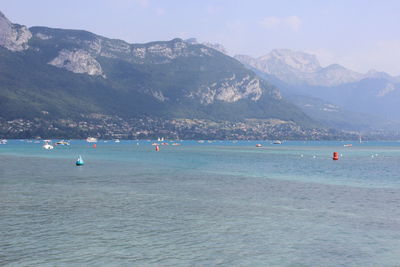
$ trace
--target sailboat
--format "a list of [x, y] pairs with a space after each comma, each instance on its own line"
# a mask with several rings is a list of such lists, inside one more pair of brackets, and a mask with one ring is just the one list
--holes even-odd
[[81, 156], [80, 154], [76, 162], [76, 166], [83, 166], [84, 164], [84, 162]]

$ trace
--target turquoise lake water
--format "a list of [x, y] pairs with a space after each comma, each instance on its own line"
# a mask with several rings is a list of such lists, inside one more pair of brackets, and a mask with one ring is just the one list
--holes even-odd
[[[41, 144], [11, 139], [8, 144], [0, 146], [0, 265], [11, 266], [326, 266], [400, 266], [400, 142], [373, 142], [353, 143], [353, 147], [344, 147], [348, 142], [285, 142], [281, 145], [274, 145], [264, 141], [254, 142], [240, 141], [236, 143], [225, 141], [198, 143], [194, 141], [181, 141], [182, 146], [161, 146], [157, 153], [149, 141], [97, 142], [97, 149], [84, 141], [72, 140], [70, 146], [58, 146], [51, 150], [43, 150]], [[86, 166], [75, 167], [77, 155], [82, 155]], [[341, 155], [339, 162], [331, 160], [334, 150]], [[256, 148], [255, 143], [261, 143], [264, 147]]]

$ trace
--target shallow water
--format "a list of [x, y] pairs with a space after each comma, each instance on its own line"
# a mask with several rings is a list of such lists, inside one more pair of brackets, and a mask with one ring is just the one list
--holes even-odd
[[[98, 142], [96, 150], [87, 142], [73, 140], [70, 147], [57, 147], [51, 151], [42, 150], [41, 145], [12, 139], [7, 145], [0, 145], [0, 265], [15, 266], [95, 266], [102, 265], [125, 266], [383, 266], [400, 266], [400, 143], [374, 142], [355, 144], [350, 148], [343, 147], [344, 142], [286, 142], [281, 145], [273, 145], [263, 141], [263, 148], [255, 148], [256, 142], [218, 142], [201, 144], [191, 141], [182, 141], [182, 146], [161, 146], [161, 152], [155, 152], [149, 141]], [[82, 155], [86, 163], [84, 167], [76, 167], [74, 163], [78, 155]], [[331, 159], [333, 150], [339, 152], [341, 158], [338, 162]]]

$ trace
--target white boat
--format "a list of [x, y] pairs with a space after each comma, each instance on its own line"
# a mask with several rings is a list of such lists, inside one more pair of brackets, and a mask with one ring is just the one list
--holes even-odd
[[119, 139], [115, 139], [115, 143], [120, 143], [120, 140]]
[[256, 144], [256, 147], [262, 147], [262, 145], [260, 144]]
[[42, 147], [47, 150], [50, 150], [54, 148], [54, 146], [46, 142]]
[[94, 143], [98, 141], [97, 138], [91, 137], [89, 137], [85, 140], [90, 143]]
[[276, 140], [272, 143], [275, 144], [282, 144], [282, 143], [280, 140]]
[[0, 144], [7, 144], [7, 140], [6, 139], [2, 139], [1, 141], [0, 139]]

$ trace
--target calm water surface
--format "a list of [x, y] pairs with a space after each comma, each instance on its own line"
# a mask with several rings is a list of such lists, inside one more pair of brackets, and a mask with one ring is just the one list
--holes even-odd
[[[181, 146], [161, 146], [161, 151], [155, 152], [149, 141], [98, 142], [96, 150], [84, 141], [71, 141], [71, 146], [46, 151], [38, 144], [12, 139], [7, 145], [0, 145], [0, 265], [11, 266], [254, 266], [400, 266], [400, 142], [378, 142], [354, 143], [352, 148], [343, 147], [344, 142], [287, 142], [277, 146], [264, 141], [262, 149], [254, 147], [257, 142], [217, 142], [200, 144], [192, 141], [183, 141]], [[82, 155], [86, 163], [84, 167], [76, 167], [74, 163], [78, 155]], [[341, 158], [338, 162], [331, 159], [333, 150], [339, 152]]]

